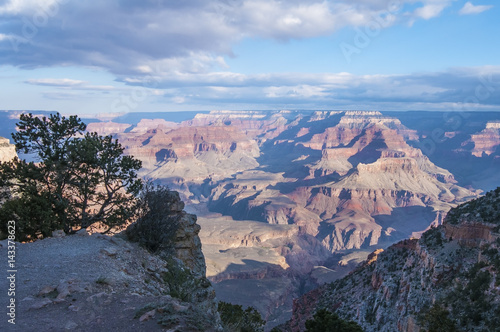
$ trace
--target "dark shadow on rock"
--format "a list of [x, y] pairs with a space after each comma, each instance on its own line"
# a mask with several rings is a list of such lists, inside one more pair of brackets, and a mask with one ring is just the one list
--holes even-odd
[[266, 218], [265, 207], [272, 203], [268, 202], [259, 206], [249, 208], [249, 202], [256, 198], [259, 194], [259, 191], [253, 195], [234, 203], [236, 196], [229, 196], [219, 199], [215, 201], [209, 200], [208, 207], [211, 212], [217, 212], [222, 214], [231, 216], [235, 220], [251, 220], [263, 222], [267, 222]]
[[[382, 226], [382, 234], [379, 242], [389, 242], [393, 243], [410, 237], [412, 233], [424, 231], [436, 218], [436, 212], [432, 207], [414, 206], [394, 208], [390, 215], [379, 215], [373, 216], [376, 223]], [[388, 229], [394, 229], [391, 231]], [[390, 234], [386, 234], [387, 231]]]
[[375, 139], [369, 144], [360, 151], [348, 159], [349, 163], [350, 163], [355, 167], [360, 163], [366, 164], [370, 164], [376, 161], [380, 158], [382, 154], [382, 150], [387, 149], [387, 145], [383, 139], [378, 138]]

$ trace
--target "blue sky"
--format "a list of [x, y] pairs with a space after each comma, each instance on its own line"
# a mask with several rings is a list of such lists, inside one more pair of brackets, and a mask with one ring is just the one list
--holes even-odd
[[130, 112], [229, 109], [367, 109], [390, 110], [500, 110], [500, 7], [492, 0], [352, 0], [348, 1], [206, 0], [110, 0], [102, 2], [86, 0], [0, 0], [0, 109], [19, 110], [56, 110], [66, 114], [100, 114]]

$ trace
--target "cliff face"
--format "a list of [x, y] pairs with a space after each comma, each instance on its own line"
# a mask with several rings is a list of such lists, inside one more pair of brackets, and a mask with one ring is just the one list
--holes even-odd
[[471, 140], [474, 144], [474, 147], [472, 151], [472, 154], [477, 157], [481, 157], [483, 154], [490, 155], [495, 152], [497, 148], [500, 143], [500, 122], [495, 121], [491, 121], [486, 124], [486, 128], [479, 133], [475, 134], [471, 136]]
[[[176, 193], [172, 193], [171, 209], [164, 212], [177, 220], [179, 228], [174, 235], [173, 251], [152, 254], [135, 243], [128, 242], [123, 234], [110, 237], [99, 234], [88, 235], [85, 230], [79, 231], [76, 235], [45, 239], [31, 243], [15, 244], [19, 259], [15, 262], [20, 271], [16, 292], [16, 327], [23, 331], [53, 330], [109, 331], [113, 330], [132, 331], [144, 330], [151, 331], [175, 330], [180, 331], [222, 331], [214, 290], [205, 275], [205, 262], [198, 233], [200, 228], [196, 223], [196, 216], [183, 212], [183, 204]], [[0, 330], [11, 331], [11, 326], [5, 319], [0, 322]], [[7, 256], [7, 243], [0, 243], [0, 251]], [[0, 286], [8, 288], [7, 279], [0, 280]]]
[[431, 224], [439, 224], [444, 213], [455, 204], [476, 194], [456, 185], [456, 181], [451, 173], [435, 165], [418, 149], [408, 145], [406, 141], [417, 137], [415, 132], [403, 126], [399, 120], [384, 116], [378, 112], [353, 112], [316, 112], [308, 118], [290, 120], [287, 129], [276, 138], [261, 145], [262, 156], [259, 160], [271, 168], [284, 173], [246, 171], [232, 178], [219, 181], [209, 197], [209, 207], [214, 211], [230, 215], [236, 219], [251, 219], [276, 224], [282, 223], [299, 225], [301, 232], [315, 236], [328, 250], [357, 249], [383, 243], [391, 243], [424, 230]]
[[[498, 327], [500, 307], [500, 223], [497, 210], [500, 203], [500, 188], [475, 201], [472, 208], [470, 202], [452, 210], [444, 225], [425, 232], [420, 240], [406, 240], [392, 246], [386, 250], [373, 253], [366, 262], [362, 264], [347, 277], [331, 284], [326, 285], [294, 302], [294, 315], [284, 330], [298, 331], [303, 330], [305, 321], [311, 318], [316, 309], [323, 308], [336, 312], [344, 318], [355, 320], [367, 331], [418, 331], [422, 328], [430, 329], [431, 317], [435, 312], [442, 312], [441, 320], [467, 331], [493, 330]], [[489, 220], [485, 223], [480, 214], [485, 211]], [[455, 223], [454, 218], [457, 216], [461, 216]]]
[[180, 191], [187, 197], [190, 196], [182, 185], [195, 184], [199, 185], [209, 178], [222, 178], [239, 171], [252, 168], [258, 165], [255, 158], [259, 156], [259, 148], [256, 142], [248, 137], [235, 127], [230, 126], [182, 127], [177, 129], [167, 124], [156, 124], [156, 127], [149, 123], [144, 122], [129, 132], [118, 136], [120, 140], [126, 149], [126, 153], [134, 156], [143, 162], [143, 168], [140, 174], [147, 178], [161, 179]]
[[15, 157], [17, 157], [16, 148], [15, 150], [15, 145], [11, 144], [10, 143], [9, 139], [1, 137], [0, 138], [0, 162], [6, 162], [11, 160]]
[[88, 124], [86, 130], [89, 132], [95, 132], [99, 134], [100, 135], [115, 135], [121, 133], [122, 133], [128, 128], [132, 126], [129, 124], [119, 123], [115, 123], [110, 121], [108, 122], [95, 122]]

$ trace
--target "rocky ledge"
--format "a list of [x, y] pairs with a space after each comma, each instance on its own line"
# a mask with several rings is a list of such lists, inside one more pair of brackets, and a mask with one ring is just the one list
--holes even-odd
[[[125, 235], [106, 236], [99, 234], [90, 235], [83, 229], [75, 235], [65, 237], [62, 231], [53, 234], [58, 236], [30, 243], [16, 243], [15, 287], [15, 325], [4, 319], [0, 320], [0, 331], [149, 331], [218, 331], [222, 330], [213, 288], [205, 276], [205, 263], [198, 234], [199, 230], [195, 216], [184, 213], [177, 194], [170, 213], [178, 220], [179, 227], [175, 236], [174, 251], [170, 253], [153, 254], [136, 244], [127, 241]], [[5, 290], [9, 289], [12, 280], [1, 278], [0, 287]], [[7, 257], [7, 242], [2, 240], [0, 250], [2, 257]]]

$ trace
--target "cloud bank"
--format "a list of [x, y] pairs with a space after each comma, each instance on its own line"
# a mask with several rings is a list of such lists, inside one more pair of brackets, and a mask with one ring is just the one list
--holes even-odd
[[[92, 66], [103, 68], [117, 75], [143, 74], [154, 71], [160, 74], [168, 71], [199, 72], [224, 67], [222, 56], [232, 56], [232, 45], [245, 38], [263, 38], [283, 41], [308, 38], [328, 35], [342, 28], [362, 26], [372, 21], [374, 17], [390, 15], [394, 22], [401, 20], [429, 19], [438, 15], [450, 4], [451, 0], [407, 0], [403, 1], [381, 0], [328, 1], [322, 0], [301, 1], [297, 0], [280, 1], [276, 0], [215, 0], [157, 1], [113, 0], [98, 2], [71, 0], [2, 0], [0, 4], [0, 59], [1, 63], [27, 68], [67, 65]], [[421, 4], [414, 9], [405, 9], [407, 4]]]
[[[248, 75], [231, 71], [224, 59], [233, 56], [233, 45], [247, 37], [275, 40], [280, 42], [326, 36], [347, 27], [364, 27], [378, 18], [385, 18], [384, 28], [397, 24], [410, 24], [419, 20], [429, 20], [439, 16], [452, 4], [454, 0], [365, 0], [337, 1], [315, 0], [306, 1], [292, 0], [186, 0], [182, 1], [136, 0], [85, 1], [73, 0], [0, 0], [0, 63], [26, 69], [75, 66], [102, 69], [113, 74], [117, 81], [129, 86], [121, 92], [114, 87], [94, 85], [76, 78], [32, 78], [23, 83], [54, 89], [43, 93], [47, 98], [69, 100], [82, 98], [81, 90], [90, 93], [134, 93], [138, 88], [146, 89], [154, 102], [178, 104], [207, 105], [241, 108], [271, 108], [275, 107], [314, 108], [324, 104], [326, 108], [374, 105], [382, 109], [408, 108], [408, 103], [419, 109], [457, 107], [476, 105], [484, 109], [500, 105], [499, 81], [500, 67], [457, 68], [437, 73], [420, 73], [408, 75], [354, 75], [346, 73], [322, 74], [274, 73]], [[493, 6], [476, 6], [467, 1], [459, 14], [477, 14]], [[113, 109], [113, 111], [132, 111], [129, 109]]]

